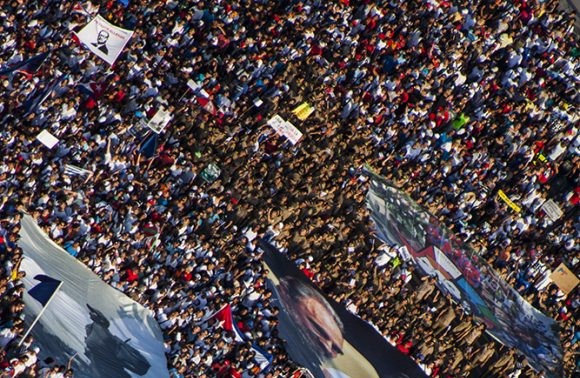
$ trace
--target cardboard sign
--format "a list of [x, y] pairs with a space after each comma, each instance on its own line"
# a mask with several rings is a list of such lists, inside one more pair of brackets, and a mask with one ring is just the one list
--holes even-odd
[[292, 111], [292, 112], [297, 118], [301, 120], [305, 120], [313, 113], [315, 109], [306, 102], [304, 102]]
[[573, 291], [580, 281], [576, 275], [563, 263], [554, 270], [550, 276], [550, 279], [566, 294], [567, 294]]
[[201, 173], [200, 175], [206, 182], [211, 183], [215, 181], [220, 175], [221, 171], [218, 166], [212, 163], [210, 163]]

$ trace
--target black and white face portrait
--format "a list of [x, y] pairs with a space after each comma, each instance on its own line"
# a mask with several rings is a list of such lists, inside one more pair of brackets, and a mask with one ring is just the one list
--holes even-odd
[[98, 32], [97, 43], [99, 45], [103, 45], [107, 42], [109, 37], [109, 33], [107, 31], [103, 30], [102, 30]]

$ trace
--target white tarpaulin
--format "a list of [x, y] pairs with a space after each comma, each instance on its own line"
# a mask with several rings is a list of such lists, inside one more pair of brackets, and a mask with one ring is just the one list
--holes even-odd
[[[41, 359], [49, 355], [64, 364], [76, 354], [72, 364], [77, 378], [165, 378], [169, 376], [166, 365], [161, 332], [151, 312], [122, 293], [107, 284], [85, 266], [53, 242], [37, 225], [31, 216], [27, 215], [22, 218], [19, 246], [23, 249], [24, 257], [20, 269], [27, 272], [23, 282], [27, 291], [39, 282], [34, 279], [35, 275], [43, 274], [63, 282], [61, 288], [54, 296], [37, 324], [32, 330], [32, 334], [41, 349]], [[28, 326], [42, 308], [41, 304], [26, 293], [24, 299], [26, 306], [26, 319]]]
[[86, 25], [80, 32], [76, 34], [80, 41], [92, 52], [110, 64], [113, 65], [132, 35], [133, 31], [120, 28], [110, 23], [99, 15]]

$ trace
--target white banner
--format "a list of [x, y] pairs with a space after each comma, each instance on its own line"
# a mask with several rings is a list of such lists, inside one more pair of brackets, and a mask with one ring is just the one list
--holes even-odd
[[[63, 282], [60, 290], [56, 293], [32, 332], [41, 349], [41, 359], [50, 356], [63, 364], [76, 354], [72, 364], [77, 378], [166, 378], [170, 375], [167, 370], [161, 331], [151, 312], [122, 293], [107, 284], [85, 266], [53, 242], [37, 225], [31, 216], [27, 215], [22, 218], [19, 246], [23, 249], [24, 257], [20, 269], [27, 272], [23, 282], [27, 291], [39, 282], [33, 278], [41, 273]], [[26, 318], [28, 325], [42, 309], [42, 305], [26, 293], [24, 299], [26, 306]]]
[[561, 366], [562, 351], [557, 323], [533, 307], [483, 260], [472, 247], [453, 234], [435, 217], [422, 208], [407, 195], [385, 179], [366, 167], [365, 172], [370, 178], [370, 188], [367, 195], [367, 205], [376, 228], [376, 234], [385, 243], [392, 245], [405, 246], [419, 267], [422, 274], [438, 274], [438, 286], [478, 320], [487, 325], [486, 331], [494, 338], [506, 346], [518, 348], [536, 370], [544, 370], [549, 378], [564, 377]]
[[120, 28], [110, 23], [99, 15], [86, 25], [80, 32], [76, 34], [79, 39], [88, 49], [111, 65], [113, 65], [132, 35], [133, 31]]

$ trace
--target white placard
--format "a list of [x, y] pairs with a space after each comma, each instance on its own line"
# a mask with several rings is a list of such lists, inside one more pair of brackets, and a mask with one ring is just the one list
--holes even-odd
[[60, 140], [46, 130], [44, 130], [38, 134], [36, 138], [39, 141], [43, 144], [50, 149], [52, 149], [59, 141]]
[[300, 140], [303, 134], [291, 123], [285, 120], [278, 115], [276, 115], [266, 122], [267, 124], [273, 128], [278, 134], [284, 136], [294, 145]]
[[551, 199], [545, 201], [541, 208], [552, 221], [555, 221], [561, 217], [562, 217], [563, 213], [559, 206]]

